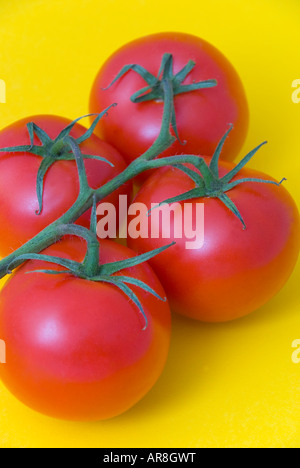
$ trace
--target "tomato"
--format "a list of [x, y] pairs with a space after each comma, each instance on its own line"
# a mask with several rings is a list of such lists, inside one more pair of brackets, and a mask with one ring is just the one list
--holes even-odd
[[[9, 390], [24, 403], [35, 410], [54, 417], [72, 420], [102, 420], [121, 414], [142, 398], [156, 382], [164, 367], [168, 353], [170, 338], [170, 312], [168, 304], [135, 286], [131, 286], [141, 303], [148, 320], [148, 326], [144, 330], [144, 317], [133, 302], [115, 286], [106, 283], [89, 281], [64, 273], [56, 275], [41, 273], [26, 274], [33, 270], [49, 268], [49, 262], [29, 261], [12, 276], [2, 290], [0, 305], [0, 336], [6, 343], [7, 352], [5, 365], [0, 366], [0, 377]], [[60, 242], [45, 250], [46, 254], [82, 261], [86, 250], [85, 243], [77, 238], [65, 238]], [[145, 282], [163, 298], [165, 294], [159, 281], [148, 264], [144, 263], [121, 272]], [[133, 257], [134, 253], [127, 248], [108, 240], [101, 243], [101, 264]], [[56, 265], [55, 270], [63, 269]]]
[[[228, 197], [233, 201], [244, 219], [246, 226], [245, 231], [241, 222], [218, 198], [201, 198], [180, 202], [181, 209], [171, 219], [171, 235], [167, 238], [163, 238], [162, 225], [153, 219], [154, 211], [149, 214], [154, 226], [149, 222], [148, 238], [128, 238], [128, 245], [139, 253], [159, 247], [174, 240], [177, 244], [150, 262], [165, 288], [172, 310], [182, 315], [206, 322], [224, 322], [244, 316], [258, 309], [274, 296], [285, 284], [292, 272], [299, 254], [300, 231], [299, 214], [295, 203], [283, 185], [278, 186], [269, 184], [248, 182], [236, 186], [227, 192]], [[135, 202], [145, 204], [147, 208], [193, 189], [195, 184], [188, 175], [176, 168], [165, 167], [157, 171], [147, 181], [135, 198]], [[182, 226], [183, 234], [182, 238], [175, 238], [174, 223], [182, 223], [183, 203], [190, 203], [193, 211], [193, 229], [202, 229], [203, 223], [195, 227], [195, 212], [197, 203], [204, 204], [204, 243], [199, 242], [198, 247], [186, 249], [189, 237], [186, 233], [186, 223]], [[249, 177], [270, 180], [266, 175], [250, 169], [244, 168], [233, 180]], [[235, 166], [231, 163], [221, 162], [220, 167], [220, 178]], [[147, 223], [147, 214], [140, 214], [140, 224]], [[154, 227], [159, 232], [158, 238], [151, 237]]]
[[[43, 209], [40, 215], [35, 214], [39, 208], [36, 190], [36, 182], [38, 170], [42, 160], [41, 156], [25, 153], [0, 153], [0, 256], [6, 256], [19, 247], [67, 211], [75, 201], [79, 192], [78, 172], [75, 161], [57, 161], [51, 166], [46, 175], [44, 184]], [[85, 165], [89, 183], [94, 188], [99, 187], [120, 173], [127, 167], [123, 158], [116, 149], [93, 135], [80, 145], [82, 153], [88, 155], [96, 155], [104, 157], [112, 163], [114, 167], [104, 162], [97, 160], [85, 159]], [[45, 131], [52, 139], [56, 138], [59, 134], [71, 121], [62, 117], [50, 115], [42, 115], [26, 118], [16, 122], [0, 131], [0, 148], [12, 147], [30, 144], [30, 139], [26, 126], [27, 122], [34, 122]], [[123, 194], [129, 195], [132, 184], [126, 184], [104, 200], [118, 206], [118, 195]], [[77, 123], [71, 132], [71, 136], [78, 138], [84, 134], [86, 129]], [[90, 213], [88, 212], [80, 218], [79, 223], [85, 226], [89, 226]], [[35, 136], [35, 145], [41, 145], [40, 141]]]
[[90, 111], [94, 113], [114, 102], [118, 104], [116, 111], [109, 113], [109, 116], [101, 121], [96, 131], [102, 137], [121, 151], [129, 163], [147, 150], [158, 136], [161, 126], [163, 104], [160, 100], [137, 103], [130, 102], [131, 96], [147, 84], [135, 71], [130, 71], [108, 89], [104, 89], [111, 83], [125, 65], [132, 64], [139, 64], [157, 77], [163, 56], [167, 52], [173, 55], [174, 65], [174, 73], [178, 73], [191, 59], [197, 64], [182, 83], [187, 84], [205, 80], [216, 79], [218, 84], [215, 88], [203, 89], [175, 96], [175, 108], [179, 137], [187, 142], [183, 147], [177, 140], [170, 149], [164, 152], [163, 156], [178, 154], [197, 154], [212, 155], [228, 124], [232, 123], [234, 127], [230, 141], [222, 155], [223, 159], [232, 160], [236, 157], [244, 142], [248, 127], [248, 105], [244, 89], [238, 74], [230, 63], [219, 50], [204, 40], [188, 34], [178, 33], [162, 33], [144, 37], [127, 44], [111, 56], [101, 68], [95, 80], [90, 97]]

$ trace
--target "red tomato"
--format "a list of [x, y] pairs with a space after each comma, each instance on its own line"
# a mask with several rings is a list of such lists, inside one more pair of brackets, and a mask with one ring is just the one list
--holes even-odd
[[[99, 420], [113, 417], [129, 409], [147, 393], [157, 380], [163, 370], [168, 353], [170, 337], [170, 311], [167, 303], [134, 286], [130, 286], [139, 299], [148, 318], [148, 327], [143, 330], [145, 324], [143, 316], [135, 304], [118, 288], [109, 284], [80, 279], [68, 274], [53, 275], [41, 273], [26, 274], [26, 272], [43, 268], [49, 269], [49, 263], [30, 261], [18, 270], [4, 287], [1, 293], [0, 316], [0, 336], [6, 343], [7, 352], [5, 365], [0, 366], [0, 376], [3, 382], [14, 395], [31, 408], [54, 417], [72, 420]], [[44, 253], [81, 261], [85, 252], [85, 243], [78, 239], [67, 239], [47, 249]], [[160, 283], [147, 263], [125, 270], [121, 273], [144, 281], [164, 298], [165, 294]], [[127, 248], [110, 241], [103, 241], [101, 245], [101, 264], [133, 257], [134, 253]], [[54, 266], [58, 270], [63, 268]]]
[[223, 159], [232, 160], [236, 157], [245, 139], [248, 127], [248, 106], [242, 83], [234, 68], [220, 51], [202, 39], [188, 34], [176, 33], [162, 33], [141, 38], [126, 45], [112, 55], [99, 71], [93, 86], [90, 99], [90, 111], [94, 113], [114, 102], [118, 104], [117, 109], [100, 122], [96, 132], [107, 141], [113, 144], [127, 159], [129, 163], [147, 150], [158, 136], [161, 126], [163, 103], [155, 101], [145, 102], [137, 104], [130, 101], [130, 96], [145, 86], [145, 82], [135, 71], [130, 71], [110, 88], [104, 90], [113, 80], [124, 66], [130, 64], [139, 64], [157, 77], [164, 52], [172, 53], [174, 61], [174, 73], [179, 72], [191, 59], [197, 64], [184, 81], [183, 85], [205, 80], [215, 79], [219, 82], [215, 88], [199, 90], [175, 96], [175, 107], [179, 137], [187, 142], [183, 147], [178, 141], [162, 155], [185, 154], [202, 154], [211, 156], [229, 123], [235, 125], [229, 142], [222, 155]]
[[[36, 181], [38, 170], [43, 158], [29, 153], [0, 153], [0, 256], [6, 256], [19, 247], [67, 211], [75, 201], [79, 192], [79, 185], [77, 169], [75, 161], [56, 161], [46, 175], [44, 185], [43, 208], [41, 215], [35, 215], [39, 207], [36, 191]], [[101, 156], [109, 160], [115, 167], [98, 160], [84, 160], [89, 183], [94, 188], [99, 187], [123, 171], [126, 167], [123, 157], [109, 144], [93, 135], [80, 146], [83, 154], [96, 155]], [[24, 145], [28, 145], [30, 141], [26, 126], [27, 122], [33, 122], [43, 129], [52, 139], [56, 138], [59, 134], [71, 121], [65, 118], [51, 115], [43, 115], [30, 117], [16, 122], [0, 132], [0, 148]], [[123, 194], [129, 195], [131, 188], [131, 184], [126, 184], [104, 200], [118, 206], [118, 195]], [[74, 138], [78, 138], [84, 134], [86, 130], [82, 125], [76, 124], [71, 133]], [[88, 226], [90, 217], [89, 211], [80, 218], [79, 223]], [[40, 141], [35, 137], [35, 144], [39, 145]]]
[[[285, 284], [292, 272], [299, 254], [300, 226], [298, 210], [292, 198], [284, 187], [261, 183], [252, 183], [248, 182], [237, 186], [227, 193], [239, 210], [246, 224], [245, 231], [241, 222], [219, 199], [209, 198], [199, 198], [180, 203], [182, 208], [171, 222], [171, 236], [163, 239], [161, 225], [157, 226], [159, 234], [157, 239], [151, 237], [150, 226], [148, 238], [129, 239], [128, 243], [131, 248], [141, 253], [167, 244], [174, 240], [177, 244], [150, 262], [165, 288], [172, 310], [183, 315], [206, 322], [224, 322], [244, 316], [259, 308], [275, 295]], [[136, 197], [135, 202], [145, 204], [149, 210], [152, 203], [156, 204], [194, 188], [195, 184], [187, 175], [178, 169], [168, 167], [159, 170], [146, 182]], [[193, 229], [195, 229], [195, 208], [197, 203], [204, 203], [204, 244], [196, 249], [186, 249], [187, 236], [183, 235], [181, 239], [176, 239], [173, 232], [174, 224], [183, 211], [183, 203], [192, 203], [193, 213]], [[271, 180], [267, 175], [248, 169], [243, 169], [233, 180], [249, 177]], [[220, 177], [225, 176], [235, 165], [222, 162], [220, 166]], [[140, 224], [147, 223], [146, 215], [140, 218]]]

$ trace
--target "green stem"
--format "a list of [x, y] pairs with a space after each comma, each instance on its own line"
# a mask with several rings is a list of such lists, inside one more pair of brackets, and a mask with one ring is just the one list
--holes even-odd
[[97, 212], [96, 201], [96, 197], [94, 194], [93, 199], [93, 205], [91, 217], [90, 229], [88, 232], [93, 235], [93, 239], [89, 243], [86, 254], [83, 264], [83, 269], [85, 273], [88, 278], [92, 278], [96, 276], [99, 272], [100, 268], [100, 244], [97, 238]]
[[[170, 126], [172, 121], [173, 111], [173, 102], [174, 98], [172, 82], [168, 79], [162, 79], [162, 86], [164, 94], [164, 109], [161, 128], [159, 135], [156, 140], [153, 144], [139, 159], [144, 160], [150, 160], [159, 155], [173, 144], [176, 138], [170, 134]], [[152, 157], [154, 153], [156, 156]]]

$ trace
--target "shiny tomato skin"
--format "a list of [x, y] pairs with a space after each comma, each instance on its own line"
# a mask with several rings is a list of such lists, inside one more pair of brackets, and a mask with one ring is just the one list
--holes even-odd
[[[204, 245], [200, 249], [186, 250], [187, 238], [177, 239], [171, 234], [171, 238], [163, 239], [161, 232], [158, 239], [151, 238], [151, 230], [147, 239], [128, 239], [128, 246], [140, 253], [164, 245], [174, 240], [176, 245], [149, 262], [160, 279], [166, 291], [172, 310], [182, 315], [205, 322], [226, 322], [246, 315], [258, 309], [273, 297], [284, 285], [294, 269], [299, 253], [300, 231], [299, 213], [294, 201], [282, 184], [280, 187], [268, 184], [247, 182], [234, 188], [227, 193], [238, 208], [245, 221], [247, 228], [243, 230], [242, 224], [218, 199], [208, 198], [199, 198], [192, 201], [194, 210], [196, 203], [204, 203]], [[138, 203], [144, 203], [147, 207], [192, 189], [195, 185], [187, 175], [177, 169], [168, 167], [159, 170], [144, 184], [134, 201]], [[257, 177], [270, 180], [267, 175], [250, 169], [244, 169], [234, 178]], [[232, 163], [221, 162], [220, 175], [224, 175], [233, 167]]]
[[121, 151], [129, 163], [147, 150], [158, 136], [161, 126], [163, 103], [151, 101], [137, 104], [130, 101], [130, 97], [137, 91], [145, 86], [145, 82], [135, 71], [130, 71], [110, 88], [105, 90], [123, 67], [129, 64], [139, 64], [156, 76], [164, 53], [172, 53], [174, 58], [174, 73], [178, 72], [191, 60], [196, 61], [196, 66], [185, 80], [184, 84], [215, 78], [219, 82], [216, 88], [200, 90], [175, 96], [175, 106], [178, 129], [181, 140], [187, 142], [183, 147], [177, 140], [162, 156], [177, 154], [202, 154], [211, 156], [230, 123], [234, 125], [231, 139], [222, 155], [223, 159], [233, 161], [244, 143], [248, 128], [249, 112], [244, 88], [236, 71], [222, 53], [209, 43], [193, 35], [169, 32], [152, 35], [138, 39], [125, 45], [111, 56], [101, 68], [95, 80], [90, 97], [90, 112], [97, 112], [113, 102], [118, 104], [117, 109], [110, 111], [107, 119], [102, 119], [97, 129], [98, 134]]
[[[170, 310], [167, 301], [162, 301], [136, 287], [132, 286], [143, 306], [148, 319], [148, 326], [144, 331], [145, 321], [137, 306], [115, 286], [79, 279], [67, 274], [53, 275], [38, 273], [25, 274], [29, 271], [50, 267], [43, 262], [29, 261], [6, 284], [1, 293], [0, 314], [0, 336], [6, 343], [7, 353], [5, 365], [0, 366], [0, 377], [9, 390], [26, 405], [46, 415], [67, 420], [87, 421], [107, 419], [123, 413], [143, 397], [155, 383], [163, 370], [167, 357], [170, 339]], [[70, 237], [47, 249], [45, 253], [78, 260], [83, 258], [86, 243]], [[164, 298], [165, 294], [159, 281], [147, 263], [121, 272], [145, 282]], [[126, 247], [106, 240], [101, 243], [101, 259], [103, 263], [125, 259], [136, 255]]]
[[[77, 169], [75, 161], [57, 161], [49, 170], [45, 177], [44, 188], [43, 209], [41, 215], [35, 215], [38, 208], [38, 202], [36, 192], [36, 180], [38, 171], [42, 158], [28, 153], [0, 153], [0, 256], [6, 256], [19, 247], [67, 211], [75, 201], [79, 192], [79, 185]], [[106, 158], [115, 166], [113, 167], [104, 162], [95, 160], [84, 160], [89, 183], [94, 188], [99, 187], [120, 173], [126, 168], [126, 164], [120, 153], [109, 144], [92, 135], [90, 139], [80, 145], [83, 154], [98, 155]], [[0, 148], [24, 145], [28, 145], [30, 141], [26, 126], [27, 122], [33, 122], [46, 131], [49, 136], [54, 139], [71, 121], [63, 117], [51, 115], [39, 115], [26, 118], [16, 122], [0, 131]], [[131, 191], [131, 184], [126, 184], [103, 201], [112, 203], [118, 208], [118, 198], [119, 194], [130, 195]], [[77, 123], [70, 134], [75, 138], [80, 137], [87, 130], [81, 125]], [[87, 212], [80, 218], [79, 223], [88, 227], [91, 213]], [[40, 146], [40, 142], [35, 136], [35, 144]]]

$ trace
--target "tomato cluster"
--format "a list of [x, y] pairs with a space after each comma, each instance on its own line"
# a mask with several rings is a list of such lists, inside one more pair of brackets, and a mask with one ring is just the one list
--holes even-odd
[[[129, 409], [149, 391], [161, 374], [167, 359], [171, 335], [171, 311], [204, 322], [222, 322], [239, 318], [256, 310], [272, 298], [286, 283], [297, 261], [300, 244], [300, 220], [296, 204], [283, 185], [266, 175], [244, 167], [260, 147], [252, 151], [237, 165], [233, 163], [244, 143], [248, 127], [248, 104], [242, 83], [234, 68], [221, 52], [202, 39], [187, 34], [165, 33], [143, 38], [126, 45], [111, 56], [99, 71], [91, 91], [90, 110], [92, 117], [117, 102], [117, 109], [110, 109], [107, 116], [94, 122], [88, 131], [80, 124], [58, 116], [44, 115], [30, 117], [14, 123], [0, 132], [0, 255], [7, 256], [0, 263], [2, 277], [18, 267], [0, 293], [0, 335], [7, 347], [6, 365], [0, 365], [0, 377], [9, 390], [28, 406], [50, 416], [73, 420], [99, 420], [114, 417]], [[128, 248], [113, 240], [96, 241], [96, 201], [114, 206], [117, 220], [120, 195], [126, 196], [133, 203], [128, 217]], [[203, 242], [187, 249], [186, 217], [181, 215], [188, 203], [192, 220], [200, 204], [204, 210]], [[130, 224], [133, 218], [133, 206], [143, 206], [138, 216], [139, 235], [130, 235]], [[163, 206], [171, 208], [167, 233], [159, 215], [153, 214]], [[131, 197], [133, 180], [140, 182], [134, 201]], [[199, 226], [192, 221], [193, 233]]]

